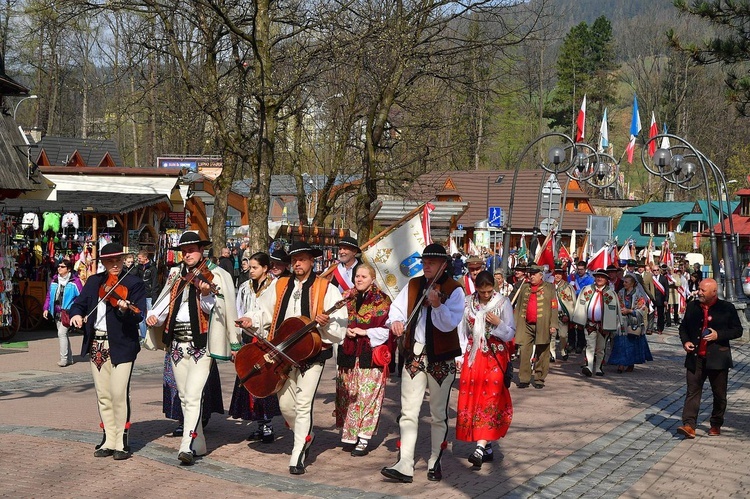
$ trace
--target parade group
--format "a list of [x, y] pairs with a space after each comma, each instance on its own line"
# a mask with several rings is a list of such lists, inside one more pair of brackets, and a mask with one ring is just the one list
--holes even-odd
[[[425, 394], [429, 393], [431, 444], [427, 480], [442, 480], [441, 461], [449, 439], [448, 410], [453, 381], [459, 376], [455, 438], [477, 444], [467, 459], [475, 470], [494, 458], [493, 444], [506, 435], [514, 415], [510, 387], [544, 389], [551, 363], [577, 356], [584, 377], [631, 372], [636, 365], [653, 360], [646, 337], [680, 321], [690, 301], [705, 301], [717, 284], [683, 262], [671, 268], [627, 260], [622, 267], [589, 270], [583, 261], [549, 269], [530, 262], [514, 267], [507, 279], [495, 262], [476, 257], [453, 259], [441, 244], [427, 244], [420, 255], [423, 275], [411, 278], [393, 300], [376, 283], [376, 268], [358, 257], [361, 251], [355, 238], [344, 237], [338, 242], [338, 264], [322, 276], [312, 270], [322, 251], [301, 240], [274, 252], [243, 253], [240, 285], [230, 269], [203, 256], [211, 242], [188, 230], [173, 249], [182, 251], [182, 262], [171, 269], [163, 286], [159, 286], [147, 253], [127, 256], [119, 243], [103, 245], [98, 255], [104, 269], [81, 283], [67, 260], [60, 263], [45, 304], [45, 314], [57, 320], [62, 368], [72, 362], [68, 326], [84, 330], [81, 354], [90, 356], [103, 437], [93, 455], [121, 460], [131, 456], [128, 438], [131, 423], [130, 388], [134, 363], [141, 347], [165, 349], [164, 409], [167, 416], [180, 422], [172, 435], [181, 439], [176, 458], [186, 466], [207, 453], [203, 429], [212, 412], [223, 412], [216, 360], [232, 361], [238, 369], [228, 415], [256, 423], [247, 439], [268, 444], [276, 440], [272, 419], [280, 414], [294, 435], [289, 457], [289, 474], [305, 474], [305, 460], [315, 440], [313, 407], [326, 360], [334, 358], [337, 365], [335, 416], [343, 447], [355, 457], [367, 455], [379, 422], [389, 371], [400, 377], [399, 451], [396, 463], [381, 469], [383, 477], [403, 483], [413, 482], [419, 417]], [[311, 340], [308, 353], [295, 357], [293, 343]]]

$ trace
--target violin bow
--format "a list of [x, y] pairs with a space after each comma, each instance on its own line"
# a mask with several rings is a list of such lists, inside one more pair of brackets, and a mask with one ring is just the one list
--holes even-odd
[[247, 328], [238, 325], [238, 327], [256, 339], [271, 351], [263, 356], [268, 363], [274, 363], [273, 359], [269, 357], [269, 353], [274, 353], [282, 357], [294, 367], [299, 367], [299, 364], [287, 355], [275, 345], [270, 342], [265, 338], [253, 331]]
[[420, 310], [423, 303], [429, 293], [434, 287], [437, 283], [437, 281], [443, 274], [447, 267], [448, 261], [447, 259], [441, 266], [439, 270], [431, 281], [429, 285], [417, 301], [411, 313], [404, 324], [404, 331], [406, 331], [410, 324], [414, 319], [417, 315]]
[[[167, 293], [163, 293], [152, 306], [151, 309], [156, 309], [157, 304], [161, 302], [166, 297], [170, 296], [172, 288], [179, 282], [182, 281], [181, 287], [175, 295], [175, 297], [171, 299], [167, 308], [171, 307], [174, 302], [194, 280], [199, 275], [194, 272], [207, 265], [208, 259], [204, 259], [200, 264], [193, 269], [190, 269], [186, 276], [181, 276], [175, 273], [175, 278], [169, 287], [169, 291]], [[190, 279], [186, 279], [188, 273], [191, 275]]]
[[114, 290], [122, 281], [125, 277], [129, 275], [129, 273], [135, 265], [131, 266], [105, 294], [103, 297], [98, 300], [96, 304], [90, 312], [83, 318], [84, 322], [88, 319], [93, 312], [97, 309], [99, 304], [110, 296]]

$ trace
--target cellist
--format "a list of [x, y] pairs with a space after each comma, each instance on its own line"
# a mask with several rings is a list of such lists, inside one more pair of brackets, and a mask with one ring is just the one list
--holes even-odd
[[[108, 243], [100, 249], [99, 257], [105, 271], [89, 277], [79, 295], [70, 308], [71, 324], [78, 328], [85, 327], [81, 356], [89, 354], [104, 438], [94, 451], [94, 457], [112, 457], [116, 460], [124, 460], [131, 456], [128, 441], [128, 429], [130, 425], [130, 380], [135, 360], [140, 349], [139, 323], [143, 320], [142, 312], [135, 312], [129, 304], [143, 312], [146, 308], [146, 292], [143, 281], [134, 276], [128, 275], [119, 280], [118, 276], [122, 270], [124, 257], [123, 247], [116, 243]], [[116, 297], [109, 293], [106, 284], [109, 278], [118, 282]]]
[[305, 473], [305, 457], [314, 439], [312, 409], [313, 402], [326, 360], [332, 357], [331, 345], [340, 343], [344, 338], [348, 321], [347, 308], [340, 308], [329, 315], [323, 313], [343, 298], [337, 287], [329, 283], [327, 279], [318, 277], [312, 272], [314, 259], [323, 255], [321, 251], [311, 247], [307, 242], [299, 241], [292, 244], [289, 252], [293, 277], [280, 277], [274, 284], [276, 288], [276, 303], [268, 339], [272, 339], [276, 330], [286, 318], [303, 316], [316, 320], [323, 344], [321, 352], [313, 358], [308, 359], [298, 368], [292, 369], [286, 382], [278, 393], [280, 409], [287, 424], [294, 433], [294, 443], [290, 458], [289, 470], [291, 475], [300, 475]]
[[202, 426], [202, 396], [214, 359], [232, 360], [236, 351], [241, 347], [240, 335], [235, 323], [237, 318], [235, 292], [232, 275], [203, 257], [203, 250], [212, 243], [202, 239], [196, 232], [186, 231], [182, 235], [177, 246], [171, 249], [182, 251], [183, 262], [170, 270], [166, 285], [148, 313], [146, 322], [149, 327], [147, 343], [156, 343], [153, 337], [159, 334], [155, 327], [165, 326], [161, 340], [171, 354], [171, 362], [182, 406], [184, 430], [178, 453], [178, 460], [186, 465], [193, 465], [196, 456], [206, 455], [206, 444]]

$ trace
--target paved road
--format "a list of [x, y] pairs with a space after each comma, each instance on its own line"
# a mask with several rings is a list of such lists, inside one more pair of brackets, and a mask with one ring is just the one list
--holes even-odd
[[[161, 414], [163, 353], [145, 351], [139, 356], [132, 385], [133, 413], [132, 439], [133, 458], [126, 461], [93, 458], [93, 448], [100, 438], [93, 386], [88, 363], [76, 357], [77, 364], [63, 369], [56, 366], [57, 341], [52, 330], [25, 335], [29, 348], [0, 349], [0, 497], [98, 497], [104, 493], [113, 497], [173, 497], [178, 494], [230, 497], [273, 493], [275, 497], [397, 497], [401, 496], [478, 497], [750, 497], [750, 478], [745, 468], [750, 431], [750, 345], [734, 345], [735, 369], [730, 372], [729, 405], [722, 437], [707, 437], [709, 410], [701, 413], [697, 439], [687, 442], [673, 435], [680, 422], [684, 385], [683, 353], [673, 329], [663, 335], [648, 336], [655, 361], [623, 375], [608, 367], [605, 378], [585, 378], [579, 374], [580, 355], [552, 365], [545, 390], [512, 388], [515, 412], [512, 428], [499, 445], [503, 457], [475, 472], [465, 458], [474, 449], [471, 443], [452, 441], [444, 461], [444, 481], [437, 483], [426, 481], [426, 459], [429, 454], [429, 419], [423, 416], [417, 450], [418, 459], [414, 484], [398, 484], [383, 480], [378, 471], [396, 460], [398, 377], [390, 378], [382, 419], [371, 454], [357, 459], [342, 452], [332, 415], [334, 400], [333, 366], [326, 367], [315, 407], [316, 442], [311, 450], [307, 475], [295, 478], [286, 473], [292, 437], [280, 418], [275, 421], [277, 440], [272, 444], [248, 443], [244, 439], [252, 428], [245, 423], [214, 414], [206, 432], [210, 452], [192, 467], [179, 466], [176, 457], [178, 442], [169, 436], [175, 424]], [[226, 407], [229, 403], [234, 375], [231, 364], [220, 365]], [[77, 350], [80, 345], [80, 336], [73, 339]]]

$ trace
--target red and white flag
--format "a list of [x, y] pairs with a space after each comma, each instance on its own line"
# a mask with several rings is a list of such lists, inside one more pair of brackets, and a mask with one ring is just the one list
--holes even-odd
[[550, 231], [548, 235], [539, 250], [536, 257], [536, 261], [537, 265], [541, 266], [548, 265], [549, 270], [554, 270], [555, 266], [554, 257], [553, 245], [554, 241], [554, 231]]
[[605, 245], [593, 254], [589, 260], [587, 264], [587, 269], [594, 271], [601, 269], [606, 269], [610, 265], [611, 261], [611, 248], [609, 244], [605, 244]]
[[670, 248], [670, 244], [667, 238], [662, 245], [662, 251], [660, 259], [661, 264], [665, 264], [671, 268], [674, 266], [674, 257], [672, 252]]
[[572, 262], [573, 260], [567, 248], [563, 245], [559, 248], [558, 255], [558, 259], [562, 261]]
[[435, 206], [429, 202], [424, 205], [422, 216], [422, 225], [424, 237], [427, 244], [431, 244], [433, 242], [431, 237], [430, 226], [430, 213], [435, 210]]
[[575, 142], [582, 142], [585, 137], [585, 129], [586, 107], [586, 95], [584, 95], [582, 103], [577, 118], [577, 128]]
[[[652, 139], [658, 135], [658, 126], [656, 122], [654, 112], [652, 112], [652, 118], [650, 126], [649, 135], [649, 139]], [[657, 140], [650, 140], [648, 147], [648, 152], [650, 157], [653, 157], [657, 149]]]

